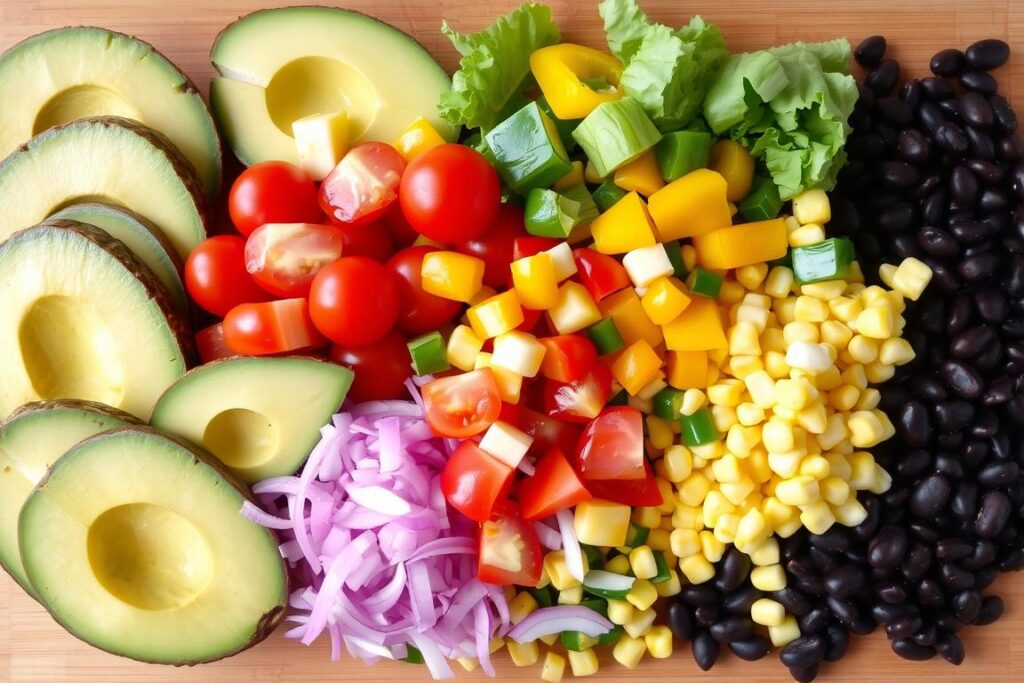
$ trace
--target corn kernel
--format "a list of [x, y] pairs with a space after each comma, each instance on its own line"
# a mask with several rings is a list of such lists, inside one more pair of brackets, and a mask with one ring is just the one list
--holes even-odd
[[589, 649], [581, 651], [566, 650], [570, 666], [574, 677], [583, 677], [591, 675], [598, 671], [598, 661], [597, 656], [593, 649]]
[[751, 561], [756, 566], [767, 566], [773, 564], [778, 564], [780, 561], [780, 549], [777, 541], [774, 537], [770, 537], [750, 553]]
[[872, 304], [863, 310], [857, 317], [854, 326], [859, 334], [876, 339], [885, 339], [894, 335], [895, 315], [890, 307], [877, 304]]
[[880, 384], [885, 382], [892, 378], [895, 374], [895, 366], [879, 362], [870, 363], [865, 366], [865, 373], [869, 382], [876, 384]]
[[650, 549], [654, 551], [660, 551], [664, 552], [670, 550], [670, 531], [659, 527], [650, 530], [648, 537], [647, 544]]
[[751, 304], [743, 303], [736, 309], [735, 322], [749, 322], [755, 325], [759, 333], [763, 332], [767, 327], [771, 316], [771, 312], [768, 308], [757, 306]]
[[847, 427], [850, 433], [850, 441], [856, 448], [870, 448], [884, 440], [885, 430], [881, 422], [875, 414], [866, 410], [861, 410], [851, 414], [847, 420]]
[[631, 620], [634, 616], [635, 610], [632, 604], [624, 600], [608, 599], [608, 619], [614, 624], [623, 625]]
[[637, 667], [646, 652], [646, 642], [642, 639], [634, 638], [628, 635], [623, 635], [615, 645], [612, 651], [613, 658], [621, 665], [626, 668], [631, 670]]
[[713, 531], [705, 529], [698, 534], [701, 544], [701, 552], [703, 556], [708, 562], [715, 563], [719, 561], [724, 554], [726, 547], [725, 543], [716, 538]]
[[765, 294], [776, 299], [781, 299], [788, 296], [794, 284], [794, 273], [790, 268], [783, 266], [776, 266], [771, 269], [766, 279], [764, 288]]
[[634, 614], [634, 618], [630, 621], [623, 625], [625, 631], [629, 636], [637, 638], [643, 637], [651, 628], [656, 617], [655, 609], [649, 608]]
[[696, 554], [685, 558], [681, 558], [679, 566], [680, 570], [690, 583], [696, 585], [710, 580], [714, 576], [715, 570], [713, 565], [707, 558], [700, 554]]
[[756, 263], [738, 268], [735, 273], [736, 280], [748, 290], [756, 290], [764, 281], [768, 274], [769, 270], [768, 264], [764, 263]]
[[736, 409], [738, 423], [744, 426], [751, 426], [761, 424], [766, 419], [765, 410], [760, 406], [751, 402], [743, 402]]
[[761, 442], [761, 429], [758, 425], [749, 427], [738, 424], [733, 424], [729, 429], [726, 438], [726, 447], [731, 451], [741, 457], [749, 455], [750, 451]]
[[[681, 581], [678, 572], [673, 569], [669, 572], [669, 579], [654, 585], [660, 597], [671, 597], [680, 593], [682, 589]], [[674, 559], [674, 556], [667, 556], [665, 560]]]
[[729, 347], [729, 353], [733, 355], [759, 355], [761, 352], [759, 341], [759, 331], [754, 323], [745, 321], [738, 323], [729, 329], [727, 336]]
[[650, 547], [644, 545], [632, 549], [629, 554], [629, 562], [634, 575], [639, 579], [649, 579], [655, 577], [658, 571], [654, 556]]
[[788, 377], [791, 369], [786, 362], [784, 353], [776, 351], [768, 351], [764, 357], [765, 370], [772, 379], [779, 379]]
[[820, 188], [815, 188], [804, 191], [792, 199], [793, 216], [802, 224], [814, 223], [825, 224], [831, 220], [831, 212], [829, 199], [825, 191]]
[[675, 556], [681, 559], [700, 553], [701, 549], [700, 542], [697, 531], [690, 528], [677, 528], [670, 533], [670, 549]]
[[526, 591], [522, 591], [515, 596], [515, 598], [508, 603], [510, 619], [512, 624], [517, 624], [529, 614], [536, 610], [539, 606], [532, 594]]
[[566, 661], [564, 657], [554, 652], [548, 651], [545, 658], [541, 673], [541, 679], [547, 683], [559, 683], [562, 681]]
[[932, 271], [926, 264], [915, 258], [911, 257], [906, 259], [901, 263], [892, 277], [892, 287], [906, 298], [916, 301], [927, 286], [932, 276]]
[[694, 467], [698, 469], [703, 466], [698, 465], [698, 457], [706, 462], [719, 458], [724, 454], [724, 448], [723, 441], [717, 441], [711, 442], [698, 446], [692, 447], [691, 451], [694, 457]]
[[782, 623], [778, 625], [768, 627], [769, 635], [772, 644], [777, 648], [781, 648], [800, 637], [801, 635], [798, 624], [794, 616], [790, 615], [785, 617]]
[[770, 592], [781, 590], [786, 587], [786, 576], [780, 564], [754, 567], [751, 572], [750, 579], [753, 586], [759, 590]]
[[836, 520], [827, 502], [820, 500], [805, 507], [800, 516], [801, 522], [812, 534], [823, 534], [834, 524]]
[[812, 477], [805, 475], [800, 475], [782, 481], [775, 487], [775, 495], [779, 501], [787, 505], [794, 506], [808, 505], [817, 501], [820, 496], [818, 481]]
[[714, 405], [734, 407], [740, 404], [744, 387], [744, 383], [737, 380], [730, 380], [726, 379], [717, 384], [708, 387], [706, 394], [709, 402]]
[[916, 354], [908, 341], [902, 338], [891, 338], [884, 341], [881, 346], [879, 353], [878, 360], [882, 363], [889, 365], [903, 365], [914, 359]]
[[533, 641], [526, 643], [519, 643], [510, 639], [507, 643], [507, 648], [511, 659], [514, 665], [520, 667], [535, 665], [539, 658], [539, 649], [537, 643]]
[[580, 581], [569, 572], [565, 559], [564, 551], [552, 551], [545, 555], [543, 563], [546, 574], [550, 577], [551, 584], [556, 590], [561, 591], [580, 586]]
[[[783, 326], [783, 331], [784, 339], [787, 345], [797, 342], [818, 343], [820, 339], [820, 335], [818, 326], [809, 321], [795, 319], [795, 320]], [[794, 309], [794, 315], [797, 313]]]
[[812, 223], [803, 226], [789, 233], [788, 238], [790, 247], [803, 247], [808, 246], [822, 242], [826, 239], [825, 229], [819, 224]]
[[737, 547], [745, 552], [746, 550], [756, 548], [767, 539], [771, 532], [763, 515], [757, 508], [751, 508], [740, 518], [737, 528], [734, 542]]
[[755, 483], [749, 478], [744, 478], [739, 481], [734, 483], [726, 483], [720, 484], [720, 491], [729, 501], [735, 505], [741, 505], [752, 495], [756, 487]]
[[765, 626], [780, 626], [785, 619], [786, 615], [785, 608], [779, 603], [766, 597], [755, 601], [751, 606], [750, 612], [752, 620], [756, 623]]
[[559, 591], [558, 604], [567, 605], [577, 605], [581, 603], [583, 598], [583, 593], [582, 586], [576, 586]]
[[879, 391], [874, 388], [868, 388], [862, 391], [855, 406], [856, 410], [867, 410], [869, 411], [875, 409], [879, 404], [881, 396]]
[[821, 323], [828, 319], [829, 313], [826, 303], [820, 299], [806, 295], [802, 295], [797, 298], [794, 310], [794, 314], [796, 321], [802, 322]]
[[662, 461], [664, 463], [666, 479], [674, 483], [678, 483], [683, 481], [691, 474], [693, 465], [692, 454], [685, 446], [679, 445], [673, 445], [666, 449]]
[[672, 514], [671, 519], [672, 525], [677, 529], [700, 531], [704, 528], [701, 509], [694, 506], [690, 506], [680, 503]]
[[792, 451], [796, 445], [795, 437], [793, 427], [782, 420], [770, 419], [762, 425], [762, 440], [769, 453], [780, 453]]
[[645, 610], [651, 607], [658, 597], [653, 585], [648, 580], [642, 579], [637, 579], [627, 594], [625, 599], [637, 610]]

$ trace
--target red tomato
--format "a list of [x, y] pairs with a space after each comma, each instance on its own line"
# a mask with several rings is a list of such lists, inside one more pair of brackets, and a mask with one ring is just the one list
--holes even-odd
[[518, 325], [515, 329], [523, 332], [532, 332], [541, 319], [544, 311], [522, 307], [523, 318], [523, 322]]
[[481, 582], [500, 585], [512, 585], [535, 586], [540, 580], [543, 556], [535, 528], [520, 517], [498, 513], [485, 522], [481, 526], [478, 566], [478, 578]]
[[540, 372], [546, 378], [564, 383], [570, 383], [581, 379], [593, 368], [597, 358], [597, 352], [593, 343], [584, 336], [577, 334], [570, 334], [537, 339], [541, 344], [545, 346], [546, 350]]
[[238, 231], [247, 236], [260, 226], [269, 223], [320, 222], [323, 215], [318, 204], [316, 184], [300, 167], [281, 161], [271, 161], [254, 165], [243, 171], [232, 186], [229, 196], [229, 213], [232, 221]]
[[422, 387], [422, 395], [425, 406], [426, 420], [434, 431], [441, 436], [453, 438], [466, 438], [483, 432], [497, 419], [502, 407], [496, 381], [490, 369], [482, 368], [468, 373], [437, 379]]
[[221, 318], [239, 304], [268, 301], [273, 297], [256, 284], [246, 271], [245, 260], [245, 239], [232, 235], [223, 235], [205, 239], [190, 254], [185, 265], [185, 285], [190, 296], [201, 308]]
[[534, 475], [523, 479], [519, 488], [519, 500], [524, 518], [528, 520], [536, 520], [545, 518], [561, 510], [568, 509], [592, 497], [582, 483], [563, 452], [557, 448], [552, 448], [536, 463]]
[[394, 252], [391, 234], [379, 221], [365, 225], [337, 224], [337, 229], [341, 232], [343, 240], [343, 255], [348, 256], [365, 256], [381, 263], [386, 262]]
[[381, 217], [381, 222], [386, 226], [392, 242], [399, 249], [410, 246], [415, 242], [419, 235], [408, 223], [401, 211], [400, 205], [396, 203]]
[[604, 364], [594, 363], [590, 370], [582, 378], [569, 383], [563, 383], [548, 379], [544, 380], [544, 400], [545, 410], [549, 416], [575, 422], [588, 422], [598, 416], [604, 408], [610, 396], [612, 379], [610, 371]]
[[410, 336], [415, 336], [436, 330], [456, 317], [461, 309], [462, 303], [427, 293], [421, 286], [421, 267], [425, 255], [439, 250], [429, 246], [417, 246], [404, 249], [395, 254], [387, 263], [387, 267], [398, 276], [400, 304], [400, 312], [397, 324], [398, 328]]
[[531, 451], [537, 453], [543, 453], [552, 448], [557, 448], [565, 452], [575, 452], [582, 430], [579, 425], [555, 419], [525, 407], [520, 406], [516, 419], [511, 422], [534, 439], [531, 445]]
[[343, 346], [355, 348], [368, 345], [380, 339], [393, 328], [399, 313], [399, 286], [393, 273], [372, 259], [362, 256], [343, 257], [321, 269], [314, 279], [310, 291], [310, 313], [317, 328], [332, 341]]
[[663, 497], [656, 483], [653, 470], [649, 462], [644, 462], [644, 477], [627, 481], [617, 480], [585, 480], [585, 486], [593, 497], [625, 505], [640, 507], [653, 507], [660, 506], [663, 502]]
[[561, 240], [543, 237], [527, 236], [515, 238], [513, 245], [513, 260], [529, 257], [557, 246]]
[[472, 148], [457, 144], [445, 144], [430, 149], [420, 154], [410, 162], [401, 182], [400, 203], [404, 216], [415, 230], [430, 239], [444, 243], [462, 242], [480, 237], [493, 223], [501, 204], [501, 187], [497, 173], [485, 157]]
[[586, 287], [595, 301], [599, 301], [605, 297], [630, 285], [630, 281], [624, 267], [614, 258], [587, 248], [579, 248], [572, 251], [576, 263], [581, 283]]
[[402, 174], [405, 169], [405, 161], [393, 147], [383, 142], [367, 142], [358, 145], [349, 150], [335, 168], [324, 180], [320, 189], [320, 206], [327, 215], [339, 223], [363, 224], [374, 220], [382, 215], [397, 199]]
[[344, 239], [342, 232], [336, 226], [305, 223], [272, 223], [261, 226], [250, 234], [245, 247], [245, 259], [246, 269], [256, 282], [266, 290], [278, 296], [290, 298], [307, 296], [313, 279], [322, 267], [341, 257]]
[[229, 348], [239, 354], [253, 356], [278, 354], [322, 346], [326, 341], [314, 326], [310, 318], [307, 300], [303, 297], [262, 303], [238, 305], [226, 315], [223, 324], [225, 342]]
[[217, 360], [238, 355], [226, 344], [222, 322], [200, 330], [195, 335], [195, 340], [200, 362], [204, 364]]
[[513, 245], [517, 238], [526, 236], [522, 209], [515, 204], [502, 204], [495, 221], [482, 236], [456, 245], [456, 251], [479, 258], [485, 262], [484, 284], [494, 288], [505, 288], [511, 284], [510, 265], [513, 259]]
[[479, 522], [487, 521], [498, 501], [506, 496], [513, 480], [514, 469], [479, 448], [475, 442], [466, 440], [462, 442], [451, 455], [446, 463], [441, 475], [440, 484], [442, 492], [450, 505], [469, 518]]
[[355, 402], [378, 400], [409, 398], [404, 383], [412, 374], [409, 353], [405, 338], [396, 331], [392, 331], [372, 344], [357, 348], [332, 347], [330, 357], [333, 362], [350, 367], [355, 373], [353, 383], [347, 396]]
[[577, 449], [576, 466], [582, 478], [589, 480], [626, 480], [643, 479], [645, 475], [644, 463], [643, 416], [639, 410], [628, 406], [617, 406], [605, 410], [585, 428]]

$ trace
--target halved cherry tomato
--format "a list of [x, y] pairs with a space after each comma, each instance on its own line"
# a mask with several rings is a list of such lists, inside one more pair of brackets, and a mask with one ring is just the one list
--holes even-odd
[[350, 367], [354, 372], [354, 379], [347, 397], [356, 402], [379, 400], [409, 398], [404, 382], [412, 375], [409, 353], [405, 338], [398, 331], [392, 331], [370, 345], [357, 348], [346, 348], [335, 345], [331, 349], [330, 357], [333, 362]]
[[529, 236], [525, 237], [519, 237], [514, 240], [513, 247], [513, 260], [529, 257], [557, 246], [561, 242], [559, 240], [544, 237]]
[[535, 586], [540, 580], [543, 556], [535, 528], [531, 523], [525, 521], [519, 516], [497, 513], [483, 523], [481, 528], [478, 563], [478, 578], [481, 582], [500, 585], [512, 585]]
[[186, 288], [190, 297], [203, 309], [219, 317], [222, 317], [239, 304], [269, 301], [273, 297], [259, 286], [246, 272], [245, 257], [245, 239], [234, 235], [221, 235], [206, 239], [191, 252], [186, 262], [184, 271]]
[[628, 406], [616, 406], [605, 410], [585, 428], [576, 452], [576, 468], [584, 480], [628, 480], [643, 479], [645, 475], [644, 463], [643, 416], [638, 409]]
[[387, 263], [387, 267], [398, 277], [400, 306], [400, 312], [397, 324], [398, 328], [409, 335], [414, 336], [433, 331], [448, 323], [458, 315], [462, 306], [460, 302], [430, 294], [423, 289], [421, 282], [421, 267], [425, 255], [439, 250], [430, 246], [414, 246], [399, 251]]
[[449, 504], [454, 508], [471, 519], [480, 522], [488, 521], [499, 500], [505, 497], [512, 483], [514, 469], [480, 449], [478, 445], [472, 441], [467, 440], [459, 444], [446, 463], [441, 475], [440, 482], [441, 490]]
[[356, 348], [370, 344], [380, 339], [393, 328], [399, 313], [399, 289], [396, 276], [379, 263], [364, 256], [346, 256], [322, 268], [313, 280], [310, 292], [310, 313], [317, 328], [332, 341], [343, 346]]
[[519, 488], [519, 500], [524, 518], [528, 520], [542, 519], [562, 510], [571, 508], [581, 502], [591, 499], [591, 495], [579, 478], [563, 452], [557, 448], [551, 448], [536, 464], [533, 476], [523, 479]]
[[394, 252], [391, 234], [381, 222], [377, 221], [363, 225], [343, 224], [335, 224], [342, 235], [343, 243], [343, 256], [364, 256], [372, 259], [380, 263], [385, 263]]
[[255, 356], [284, 353], [322, 346], [327, 342], [313, 324], [309, 314], [308, 301], [302, 297], [262, 303], [242, 304], [229, 311], [223, 322], [224, 338], [228, 347], [238, 354]]
[[340, 223], [363, 224], [374, 220], [382, 215], [397, 199], [402, 174], [405, 169], [405, 160], [394, 148], [384, 142], [365, 142], [350, 149], [335, 168], [324, 180], [320, 189], [320, 206], [330, 218]]
[[599, 301], [605, 297], [630, 285], [630, 280], [623, 266], [612, 257], [587, 248], [579, 248], [572, 251], [576, 263], [581, 283], [586, 287], [595, 301]]
[[598, 416], [604, 408], [610, 396], [612, 379], [611, 373], [604, 364], [595, 363], [582, 378], [568, 383], [563, 383], [548, 379], [544, 380], [543, 390], [545, 410], [549, 416], [575, 422], [589, 422]]
[[533, 453], [544, 453], [553, 447], [569, 453], [574, 453], [583, 429], [580, 425], [559, 420], [545, 415], [521, 405], [515, 420], [513, 424], [534, 439], [529, 450]]
[[254, 230], [246, 240], [245, 253], [246, 270], [261, 287], [275, 295], [288, 298], [307, 296], [313, 279], [322, 267], [341, 257], [344, 240], [342, 232], [336, 226], [305, 223], [268, 223]]
[[269, 223], [308, 222], [312, 223], [321, 222], [323, 215], [318, 204], [316, 184], [300, 167], [281, 161], [270, 161], [251, 166], [242, 172], [231, 187], [228, 204], [231, 220], [240, 233], [247, 236], [260, 226]]
[[437, 379], [424, 386], [422, 392], [427, 422], [438, 435], [451, 438], [465, 438], [482, 433], [498, 418], [502, 405], [496, 381], [490, 369], [482, 368], [468, 373]]
[[444, 243], [455, 243], [478, 238], [491, 226], [501, 205], [501, 185], [496, 171], [487, 159], [473, 148], [457, 144], [445, 144], [430, 149], [418, 155], [409, 164], [401, 180], [400, 203], [404, 216], [415, 230], [429, 239]]
[[198, 355], [201, 363], [209, 363], [213, 361], [237, 355], [225, 342], [223, 324], [218, 323], [198, 331], [195, 335], [195, 339]]
[[485, 262], [484, 285], [496, 288], [508, 287], [511, 283], [510, 265], [513, 260], [513, 246], [516, 239], [525, 236], [523, 210], [514, 204], [505, 203], [501, 205], [496, 219], [483, 235], [473, 240], [466, 241], [456, 245], [456, 251], [479, 258]]
[[582, 335], [572, 334], [537, 339], [541, 344], [545, 346], [546, 350], [540, 372], [546, 378], [564, 383], [570, 383], [581, 379], [593, 368], [597, 358], [597, 352], [593, 343]]
[[637, 507], [653, 507], [660, 506], [663, 502], [663, 497], [656, 483], [653, 470], [649, 462], [644, 461], [644, 478], [628, 480], [584, 480], [585, 486], [593, 497], [621, 504]]

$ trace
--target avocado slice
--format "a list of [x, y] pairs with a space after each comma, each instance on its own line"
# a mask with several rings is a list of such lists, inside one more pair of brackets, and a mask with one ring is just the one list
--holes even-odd
[[151, 421], [154, 427], [202, 445], [244, 482], [253, 483], [267, 478], [293, 474], [320, 440], [320, 430], [340, 407], [352, 382], [353, 374], [348, 368], [311, 358], [299, 357], [235, 357], [206, 364], [191, 371], [171, 386], [155, 405]]
[[205, 238], [205, 200], [192, 167], [163, 135], [142, 125], [124, 118], [104, 117], [76, 121], [47, 131], [35, 137], [0, 163], [0, 242], [16, 231], [38, 223], [65, 206], [84, 201], [100, 201], [128, 208], [157, 227], [173, 246], [182, 259]]
[[69, 449], [84, 439], [115, 428], [142, 423], [125, 412], [98, 403], [74, 400], [32, 402], [16, 410], [0, 427], [0, 565], [32, 596], [37, 597], [34, 589], [26, 576], [19, 552], [17, 535], [18, 517], [24, 501], [52, 464]]
[[73, 220], [95, 226], [120, 241], [148, 267], [167, 290], [181, 311], [188, 311], [189, 305], [182, 277], [182, 263], [174, 249], [156, 227], [127, 210], [105, 204], [88, 202], [69, 206], [52, 215], [51, 220]]
[[282, 619], [287, 598], [287, 574], [273, 534], [239, 513], [250, 494], [201, 449], [146, 427], [127, 427], [91, 437], [62, 455], [26, 500], [19, 519], [19, 545], [26, 572], [46, 609], [71, 634], [108, 652], [152, 663], [191, 664], [215, 660], [239, 652], [264, 639]]
[[299, 163], [291, 126], [294, 120], [310, 115], [346, 111], [351, 127], [351, 141], [376, 140], [391, 142], [414, 120], [424, 116], [446, 140], [454, 141], [458, 132], [438, 116], [437, 104], [441, 93], [451, 89], [450, 77], [420, 44], [396, 28], [359, 12], [325, 7], [297, 7], [257, 11], [228, 26], [216, 39], [210, 58], [220, 75], [211, 81], [210, 100], [214, 114], [236, 156], [247, 165], [270, 160], [282, 160]]
[[211, 116], [194, 84], [168, 60], [150, 45], [133, 37], [96, 27], [73, 27], [53, 30], [28, 38], [0, 55], [0, 158], [5, 157], [27, 140], [49, 128], [83, 118], [99, 116], [120, 116], [142, 122], [166, 135], [197, 171], [208, 197], [215, 197], [220, 187], [222, 164], [219, 138]]
[[0, 420], [25, 403], [42, 399], [75, 398], [105, 403], [144, 419], [148, 417], [161, 393], [185, 372], [193, 341], [182, 318], [154, 276], [125, 246], [96, 227], [72, 221], [52, 221], [17, 233], [0, 246], [0, 370]]

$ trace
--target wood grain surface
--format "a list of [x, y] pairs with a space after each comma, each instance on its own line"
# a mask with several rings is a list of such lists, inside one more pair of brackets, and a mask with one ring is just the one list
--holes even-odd
[[[811, 41], [844, 36], [854, 43], [876, 32], [889, 37], [890, 52], [911, 73], [923, 73], [930, 55], [942, 47], [964, 47], [978, 38], [1001, 37], [1018, 51], [999, 74], [1003, 90], [1019, 108], [1024, 106], [1024, 5], [1020, 0], [875, 0], [865, 1], [735, 0], [701, 1], [641, 0], [652, 18], [677, 26], [697, 12], [720, 25], [733, 52], [799, 40]], [[180, 669], [135, 663], [95, 650], [62, 631], [39, 606], [4, 575], [0, 577], [0, 681], [73, 681], [77, 683], [319, 681], [429, 681], [425, 668], [396, 663], [368, 667], [350, 660], [331, 662], [324, 642], [308, 649], [277, 635], [247, 652], [216, 664]], [[0, 50], [42, 30], [68, 25], [99, 25], [146, 39], [175, 62], [206, 91], [212, 72], [207, 56], [215, 35], [228, 23], [252, 10], [284, 4], [239, 0], [0, 0]], [[969, 658], [957, 669], [941, 661], [907, 662], [894, 657], [883, 634], [856, 639], [850, 654], [837, 664], [826, 665], [819, 680], [864, 682], [957, 680], [1020, 683], [1024, 678], [1024, 576], [1002, 576], [992, 589], [1007, 600], [1007, 615], [996, 625], [963, 632]], [[478, 29], [518, 3], [514, 0], [359, 0], [346, 4], [392, 23], [412, 35], [451, 69], [456, 63], [455, 54], [438, 30], [443, 17], [463, 32]], [[593, 681], [663, 681], [676, 680], [763, 681], [790, 680], [774, 656], [753, 664], [725, 655], [711, 673], [703, 673], [695, 666], [687, 645], [677, 645], [677, 652], [670, 660], [646, 660], [632, 673], [607, 659]], [[551, 3], [566, 39], [600, 46], [604, 43], [595, 0], [555, 0]], [[539, 668], [518, 669], [499, 656], [499, 680], [538, 680]], [[459, 673], [460, 680], [487, 680], [484, 675]]]

